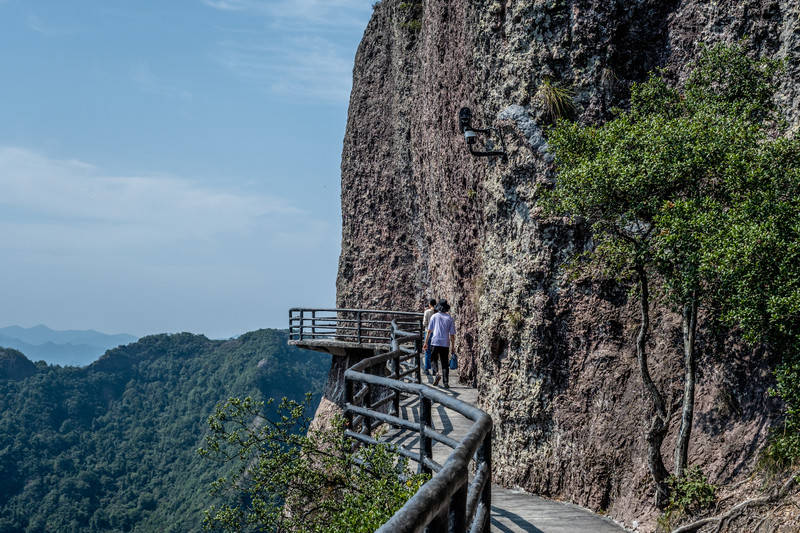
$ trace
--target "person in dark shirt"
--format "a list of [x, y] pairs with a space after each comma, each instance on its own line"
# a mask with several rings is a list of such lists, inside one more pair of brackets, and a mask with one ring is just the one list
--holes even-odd
[[[436, 300], [431, 298], [428, 302], [428, 307], [425, 309], [423, 317], [423, 331], [426, 332], [430, 321], [430, 319], [435, 312]], [[428, 349], [424, 350], [425, 357], [424, 362], [424, 369], [426, 374], [430, 376], [431, 364], [431, 348], [429, 345]], [[438, 373], [436, 370], [434, 373]]]

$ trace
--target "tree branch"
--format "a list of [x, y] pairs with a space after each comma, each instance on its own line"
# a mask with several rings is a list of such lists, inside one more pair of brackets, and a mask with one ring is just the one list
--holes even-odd
[[722, 526], [742, 514], [747, 508], [772, 503], [788, 495], [789, 493], [797, 483], [797, 477], [800, 476], [800, 472], [792, 474], [780, 489], [766, 496], [759, 497], [746, 500], [738, 504], [725, 513], [717, 516], [704, 518], [673, 530], [672, 533], [688, 533], [696, 531], [705, 526], [714, 523], [718, 525], [716, 532], [720, 531]]

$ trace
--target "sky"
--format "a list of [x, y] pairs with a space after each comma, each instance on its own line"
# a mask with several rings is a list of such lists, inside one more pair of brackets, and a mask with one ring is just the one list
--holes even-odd
[[0, 326], [44, 324], [55, 329], [94, 329], [108, 333], [144, 334], [187, 331], [222, 339], [263, 327], [286, 328], [289, 306], [333, 306], [340, 241], [340, 160], [355, 51], [371, 14], [370, 0], [0, 0]]

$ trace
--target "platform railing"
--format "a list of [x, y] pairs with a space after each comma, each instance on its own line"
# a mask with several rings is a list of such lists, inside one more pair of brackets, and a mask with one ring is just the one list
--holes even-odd
[[[345, 371], [345, 413], [348, 423], [347, 436], [365, 444], [379, 444], [379, 440], [372, 435], [375, 428], [383, 424], [419, 433], [419, 451], [399, 446], [397, 452], [417, 463], [419, 470], [433, 475], [401, 509], [377, 531], [381, 533], [408, 533], [412, 532], [445, 533], [488, 533], [491, 503], [491, 438], [492, 420], [484, 411], [420, 382], [421, 334], [401, 329], [399, 321], [393, 320], [390, 329], [390, 351], [361, 361]], [[437, 431], [432, 425], [432, 411], [435, 403], [474, 421], [468, 432], [459, 442]], [[420, 420], [416, 422], [402, 417], [399, 404], [403, 396], [420, 398]], [[443, 466], [433, 460], [432, 449], [434, 441], [453, 449]]]
[[289, 341], [313, 340], [318, 341], [331, 340], [361, 344], [389, 344], [391, 340], [391, 325], [393, 320], [406, 331], [422, 332], [422, 313], [385, 310], [355, 309], [292, 308], [289, 312]]

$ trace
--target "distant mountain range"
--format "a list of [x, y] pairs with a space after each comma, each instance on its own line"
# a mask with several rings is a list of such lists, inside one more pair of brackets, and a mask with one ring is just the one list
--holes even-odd
[[21, 351], [32, 361], [43, 360], [50, 364], [66, 366], [85, 366], [96, 360], [109, 349], [137, 341], [138, 338], [127, 334], [117, 334], [111, 335], [92, 330], [78, 330], [56, 331], [42, 325], [26, 328], [14, 325], [0, 328], [0, 347], [11, 348]]

